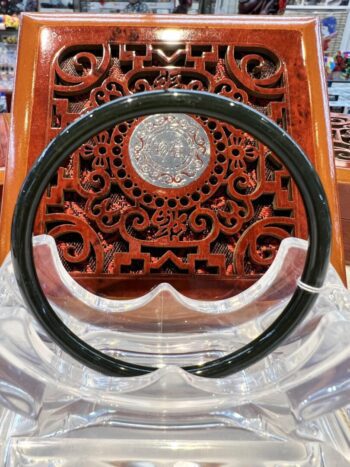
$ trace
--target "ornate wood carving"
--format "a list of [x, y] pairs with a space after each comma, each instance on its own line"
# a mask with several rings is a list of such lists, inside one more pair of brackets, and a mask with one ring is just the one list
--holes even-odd
[[345, 260], [347, 264], [350, 264], [350, 196], [350, 115], [337, 113], [331, 113], [331, 119], [333, 143], [337, 173], [338, 186], [340, 206], [340, 211], [343, 233]]
[[332, 134], [334, 147], [335, 156], [337, 160], [337, 164], [340, 161], [347, 165], [350, 170], [350, 115], [335, 113], [331, 113]]
[[[199, 174], [184, 181], [157, 182], [165, 174], [138, 166], [131, 162], [129, 146], [145, 120], [130, 121], [97, 135], [80, 148], [59, 171], [48, 189], [38, 213], [35, 233], [47, 232], [55, 237], [65, 267], [81, 283], [90, 289], [109, 296], [138, 296], [160, 281], [169, 281], [187, 295], [217, 298], [240, 291], [259, 278], [272, 262], [281, 240], [288, 235], [307, 237], [305, 214], [300, 197], [284, 168], [270, 151], [246, 133], [213, 120], [197, 117], [195, 112], [188, 117], [209, 140], [210, 157]], [[89, 23], [84, 16], [72, 18], [68, 27], [57, 23], [55, 19], [30, 15], [31, 24], [44, 24], [45, 28], [38, 32], [38, 61], [36, 65], [29, 131], [24, 130], [30, 141], [28, 160], [30, 165], [49, 141], [71, 122], [87, 111], [110, 100], [147, 90], [174, 88], [201, 90], [220, 94], [245, 103], [264, 113], [288, 131], [300, 143], [315, 165], [320, 151], [307, 129], [312, 127], [313, 115], [310, 111], [311, 98], [304, 84], [310, 72], [301, 52], [305, 48], [303, 28], [310, 28], [312, 38], [315, 24], [299, 21], [286, 29], [275, 19], [267, 25], [254, 20], [250, 29], [242, 28], [238, 21], [207, 17], [184, 19], [171, 17], [151, 18], [101, 17], [101, 25]], [[148, 145], [157, 145], [161, 154], [182, 160], [184, 147], [167, 148], [165, 143], [153, 135]], [[323, 177], [329, 194], [333, 190], [328, 171]], [[191, 142], [183, 136], [185, 143], [199, 148], [201, 144]], [[321, 106], [318, 97], [312, 105]], [[137, 152], [136, 158], [148, 157]]]
[[[173, 178], [164, 173], [161, 181], [161, 161], [151, 160], [149, 167], [143, 166], [152, 179], [137, 171], [131, 161], [130, 150], [133, 138], [152, 154], [160, 152], [162, 158], [173, 158], [171, 143], [182, 141], [183, 133], [179, 132], [168, 143], [159, 140], [167, 127], [171, 127], [171, 116], [161, 117], [166, 120], [141, 130], [141, 120], [126, 122], [111, 130], [102, 132], [82, 146], [58, 173], [44, 200], [37, 228], [38, 233], [46, 232], [55, 237], [63, 261], [68, 270], [76, 273], [153, 276], [162, 282], [162, 275], [195, 275], [227, 276], [233, 279], [253, 275], [257, 277], [265, 271], [274, 258], [281, 240], [306, 226], [304, 218], [296, 216], [296, 192], [287, 172], [271, 152], [248, 134], [217, 121], [194, 116], [188, 117], [192, 122], [184, 121], [184, 132], [195, 131], [194, 144], [186, 141], [185, 153], [178, 155], [186, 160], [204, 145], [204, 134], [208, 140], [209, 160], [199, 177], [188, 178], [192, 168], [188, 165]], [[124, 43], [102, 44], [88, 49], [84, 46], [64, 48], [53, 62], [51, 105], [52, 115], [50, 139], [81, 114], [108, 101], [140, 91], [173, 88], [201, 90], [220, 94], [253, 106], [287, 128], [288, 112], [287, 74], [284, 65], [271, 50], [251, 47], [240, 48], [231, 44], [221, 45], [179, 43], [175, 47], [165, 43], [135, 44], [129, 40]]]

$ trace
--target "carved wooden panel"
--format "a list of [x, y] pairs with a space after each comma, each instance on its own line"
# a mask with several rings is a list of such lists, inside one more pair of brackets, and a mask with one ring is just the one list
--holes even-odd
[[331, 113], [332, 134], [337, 172], [341, 220], [343, 231], [345, 260], [347, 264], [350, 264], [350, 189], [350, 115], [337, 113]]
[[[36, 224], [36, 233], [49, 233], [55, 237], [65, 267], [83, 286], [107, 295], [115, 295], [115, 281], [129, 286], [123, 288], [122, 296], [137, 296], [158, 282], [169, 281], [189, 296], [198, 296], [198, 289], [210, 284], [211, 292], [206, 291], [208, 298], [218, 298], [245, 288], [260, 277], [271, 263], [282, 239], [290, 235], [306, 237], [306, 221], [300, 197], [285, 169], [271, 152], [248, 134], [212, 119], [198, 117], [195, 113], [178, 119], [171, 115], [157, 118], [152, 122], [142, 118], [124, 123], [109, 131], [104, 131], [85, 143], [58, 172], [43, 200]], [[189, 19], [151, 18], [104, 17], [104, 28], [90, 23], [86, 17], [72, 18], [69, 28], [56, 24], [54, 18], [44, 19], [32, 15], [29, 20], [45, 24], [38, 39], [39, 61], [37, 65], [31, 115], [29, 165], [54, 136], [83, 113], [110, 100], [142, 91], [170, 88], [192, 89], [220, 94], [245, 103], [268, 115], [296, 139], [315, 163], [317, 151], [315, 138], [310, 136], [314, 115], [311, 111], [311, 98], [304, 84], [308, 71], [302, 52], [304, 45], [303, 28], [314, 31], [314, 23], [300, 22], [286, 28], [276, 19], [266, 27], [253, 20], [249, 28], [242, 28], [239, 22], [207, 17]], [[164, 134], [176, 134], [177, 144], [172, 146]], [[165, 165], [168, 160], [177, 161], [175, 166]], [[331, 189], [329, 177], [325, 188]], [[197, 153], [196, 163], [190, 156]]]
[[[161, 276], [206, 274], [219, 278], [226, 275], [232, 278], [262, 274], [272, 262], [281, 240], [289, 235], [305, 231], [305, 218], [297, 215], [297, 195], [287, 172], [270, 151], [246, 133], [212, 119], [182, 116], [178, 123], [176, 114], [123, 123], [111, 131], [102, 132], [82, 146], [60, 171], [43, 202], [38, 233], [48, 233], [55, 238], [63, 261], [69, 272], [154, 275], [161, 281]], [[250, 105], [269, 116], [287, 129], [288, 107], [287, 73], [283, 64], [271, 50], [245, 46], [178, 43], [174, 46], [167, 43], [136, 44], [130, 39], [124, 43], [107, 43], [94, 47], [66, 47], [58, 54], [53, 65], [50, 106], [52, 115], [50, 139], [81, 114], [112, 99], [142, 91], [171, 88], [203, 90], [223, 95]], [[138, 168], [132, 163], [131, 154], [139, 143], [142, 148]], [[177, 159], [179, 163], [173, 175], [166, 171], [165, 162]], [[208, 161], [199, 159], [207, 140]], [[193, 164], [199, 160], [204, 169], [197, 173]]]
[[348, 168], [350, 171], [350, 115], [337, 113], [331, 113], [332, 134], [336, 163], [341, 167]]

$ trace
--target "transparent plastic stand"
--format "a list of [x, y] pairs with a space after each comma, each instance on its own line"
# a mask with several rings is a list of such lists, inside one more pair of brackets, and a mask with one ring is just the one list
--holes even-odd
[[186, 373], [180, 366], [205, 362], [229, 353], [254, 339], [277, 317], [294, 291], [304, 265], [307, 242], [292, 238], [284, 240], [270, 269], [254, 286], [233, 298], [212, 302], [187, 299], [168, 284], [161, 284], [143, 297], [127, 301], [114, 301], [96, 296], [80, 287], [62, 267], [53, 238], [46, 236], [34, 237], [34, 252], [37, 272], [42, 287], [59, 316], [78, 336], [105, 353], [131, 362], [160, 367], [157, 371], [144, 376], [129, 378], [107, 377], [79, 364], [56, 346], [24, 306], [13, 272], [11, 257], [7, 257], [0, 271], [0, 365], [1, 441], [0, 464], [6, 466], [168, 466], [186, 467], [203, 466], [270, 466], [350, 466], [350, 425], [346, 407], [350, 400], [350, 296], [334, 269], [330, 266], [325, 284], [312, 310], [289, 338], [269, 356], [245, 370], [221, 379], [206, 379]]

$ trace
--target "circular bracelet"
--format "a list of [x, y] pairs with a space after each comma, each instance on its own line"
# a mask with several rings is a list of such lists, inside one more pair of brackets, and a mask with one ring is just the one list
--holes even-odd
[[[211, 93], [183, 90], [163, 90], [146, 92], [120, 98], [95, 109], [78, 119], [64, 130], [46, 147], [29, 172], [22, 186], [14, 212], [12, 227], [12, 256], [16, 278], [26, 304], [53, 340], [66, 352], [88, 367], [107, 375], [125, 377], [144, 375], [158, 368], [138, 365], [113, 358], [94, 348], [74, 334], [61, 320], [53, 310], [41, 288], [36, 274], [33, 257], [32, 234], [36, 212], [44, 191], [60, 165], [85, 142], [98, 133], [125, 121], [152, 114], [167, 113], [187, 113], [217, 119], [248, 132], [264, 144], [279, 157], [295, 181], [303, 200], [307, 216], [309, 235], [309, 246], [301, 281], [312, 288], [320, 288], [324, 281], [329, 260], [331, 237], [330, 215], [324, 190], [314, 168], [298, 145], [277, 125], [260, 113], [241, 103]], [[317, 294], [297, 287], [289, 302], [279, 316], [263, 333], [241, 348], [223, 357], [199, 365], [187, 366], [183, 370], [202, 377], [223, 377], [248, 367], [264, 357], [276, 348], [295, 328], [305, 316], [317, 298]]]

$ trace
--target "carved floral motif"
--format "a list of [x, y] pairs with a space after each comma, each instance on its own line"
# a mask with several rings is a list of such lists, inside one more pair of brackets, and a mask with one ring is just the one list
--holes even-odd
[[342, 160], [350, 161], [350, 116], [345, 114], [333, 113], [332, 112], [331, 117], [332, 132], [335, 157]]
[[[125, 122], [108, 131], [103, 131], [84, 144], [58, 172], [42, 202], [42, 208], [37, 220], [37, 231], [49, 233], [55, 237], [67, 270], [87, 273], [140, 274], [208, 274], [238, 277], [263, 273], [273, 260], [281, 240], [295, 232], [304, 220], [295, 220], [297, 193], [284, 167], [268, 149], [245, 132], [209, 118], [202, 118], [195, 115], [189, 116], [210, 140], [210, 157], [200, 175], [175, 188], [154, 185], [137, 170], [130, 159], [129, 149], [130, 139], [144, 118]], [[267, 49], [233, 46], [177, 44], [173, 49], [165, 44], [142, 44], [132, 42], [123, 44], [105, 44], [87, 48], [66, 48], [58, 55], [54, 64], [50, 138], [83, 113], [110, 100], [137, 92], [167, 88], [194, 89], [220, 94], [255, 107], [285, 128], [288, 97], [285, 68], [276, 55]]]

